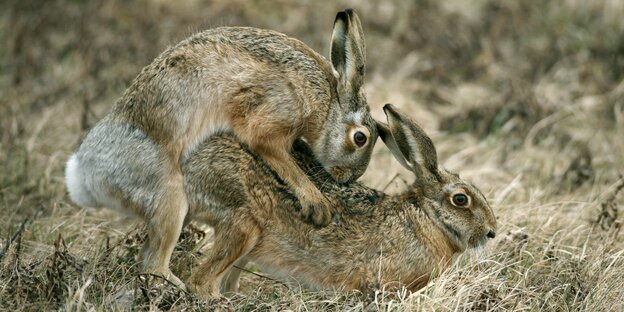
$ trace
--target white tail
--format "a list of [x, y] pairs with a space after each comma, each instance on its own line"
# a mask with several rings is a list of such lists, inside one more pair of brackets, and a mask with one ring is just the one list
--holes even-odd
[[80, 168], [80, 163], [78, 158], [76, 154], [73, 154], [69, 159], [66, 166], [65, 175], [66, 184], [69, 192], [70, 197], [72, 201], [79, 205], [83, 207], [98, 207], [97, 201], [95, 199], [89, 191], [85, 186], [85, 181], [84, 177]]

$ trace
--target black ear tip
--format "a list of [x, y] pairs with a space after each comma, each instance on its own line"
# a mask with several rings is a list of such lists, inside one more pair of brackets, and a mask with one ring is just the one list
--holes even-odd
[[392, 104], [389, 103], [384, 105], [383, 109], [385, 114], [388, 119], [388, 120], [393, 119], [399, 121], [404, 119], [403, 114]]
[[352, 8], [348, 8], [343, 11], [350, 17], [352, 17], [355, 13], [355, 12]]
[[341, 11], [337, 13], [334, 23], [339, 22], [337, 21], [342, 21], [343, 23], [348, 24], [349, 16], [349, 15], [346, 10], [345, 11]]
[[387, 116], [388, 113], [396, 113], [396, 108], [393, 104], [389, 103], [388, 103], [383, 106], [383, 109]]

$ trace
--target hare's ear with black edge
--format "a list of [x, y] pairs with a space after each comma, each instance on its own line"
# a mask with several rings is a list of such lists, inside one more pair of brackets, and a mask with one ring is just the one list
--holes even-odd
[[332, 35], [330, 51], [330, 59], [334, 70], [338, 77], [339, 87], [348, 92], [357, 92], [362, 85], [365, 72], [366, 55], [365, 54], [365, 44], [363, 32], [359, 17], [351, 8], [344, 11], [338, 12], [335, 19]]
[[376, 125], [379, 135], [386, 146], [391, 152], [397, 161], [404, 167], [409, 170], [412, 170], [412, 165], [408, 163], [399, 148], [390, 131], [389, 127], [384, 123], [375, 120]]
[[396, 145], [395, 149], [399, 151], [407, 163], [411, 165], [411, 169], [417, 176], [424, 172], [428, 172], [438, 177], [438, 172], [437, 153], [432, 141], [420, 126], [406, 115], [400, 112], [391, 104], [386, 104], [383, 108], [388, 121], [388, 131], [391, 133]]

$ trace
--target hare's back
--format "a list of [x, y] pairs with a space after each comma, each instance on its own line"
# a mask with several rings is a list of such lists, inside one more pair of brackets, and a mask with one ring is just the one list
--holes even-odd
[[255, 28], [251, 27], [219, 27], [198, 33], [181, 42], [173, 50], [189, 49], [198, 51], [201, 55], [201, 50], [213, 52], [212, 49], [224, 56], [227, 62], [251, 59], [265, 64], [285, 74], [296, 73], [317, 84], [325, 84], [333, 77], [331, 67], [325, 58], [300, 41], [273, 30]]

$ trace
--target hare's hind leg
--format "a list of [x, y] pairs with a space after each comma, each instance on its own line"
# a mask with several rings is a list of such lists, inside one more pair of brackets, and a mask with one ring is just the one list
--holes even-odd
[[240, 275], [243, 270], [249, 261], [246, 257], [242, 257], [237, 261], [234, 264], [230, 269], [227, 274], [223, 279], [221, 285], [221, 293], [225, 294], [230, 293], [234, 293], [238, 292], [239, 286], [239, 281]]
[[92, 197], [97, 204], [130, 212], [144, 220], [148, 229], [148, 238], [139, 257], [143, 261], [145, 271], [162, 275], [178, 285], [184, 286], [180, 279], [171, 273], [169, 266], [170, 257], [181, 230], [188, 208], [182, 176], [177, 164], [173, 166], [160, 147], [143, 132], [132, 125], [104, 119], [91, 130], [81, 145], [68, 170], [75, 182], [88, 191], [88, 195]]
[[188, 206], [186, 196], [183, 189], [182, 178], [179, 174], [167, 178], [168, 182], [163, 185], [163, 192], [158, 198], [152, 210], [152, 215], [146, 218], [148, 237], [144, 245], [140, 256], [143, 262], [145, 271], [163, 276], [171, 282], [180, 287], [185, 288], [184, 283], [170, 271], [170, 261], [173, 250], [179, 238], [188, 210]]
[[206, 260], [197, 269], [191, 277], [188, 285], [191, 290], [205, 298], [214, 298], [220, 296], [220, 286], [223, 279], [231, 269], [233, 264], [246, 256], [256, 245], [260, 237], [261, 231], [252, 219], [240, 219], [235, 221], [230, 220], [226, 220], [215, 227], [215, 237], [214, 244]]

